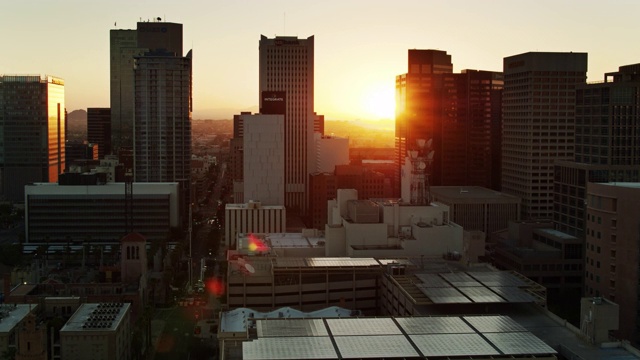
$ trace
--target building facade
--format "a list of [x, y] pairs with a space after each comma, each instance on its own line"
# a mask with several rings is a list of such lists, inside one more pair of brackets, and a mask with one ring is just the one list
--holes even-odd
[[589, 183], [587, 189], [586, 226], [586, 236], [585, 295], [605, 298], [618, 304], [620, 309], [620, 318], [619, 331], [614, 334], [617, 338], [629, 340], [634, 344], [640, 343], [640, 324], [637, 319], [640, 315], [640, 279], [638, 231], [640, 227], [640, 220], [637, 215], [638, 201], [640, 197], [640, 183]]
[[286, 226], [286, 209], [283, 205], [269, 206], [263, 205], [258, 202], [250, 202], [243, 204], [227, 204], [225, 208], [225, 244], [228, 248], [235, 249], [237, 237], [238, 233], [280, 233], [285, 232]]
[[554, 195], [554, 221], [559, 229], [584, 239], [586, 187], [588, 182], [640, 182], [640, 144], [638, 140], [640, 136], [640, 78], [638, 74], [640, 63], [619, 67], [619, 71], [604, 74], [604, 81], [580, 85], [576, 89], [575, 157], [574, 161], [557, 162], [555, 166]]
[[[40, 183], [26, 186], [24, 191], [25, 211], [25, 234], [27, 243], [39, 243], [118, 242], [126, 232], [125, 183], [110, 183], [102, 185], [64, 185]], [[132, 199], [133, 229], [145, 235], [149, 241], [164, 241], [171, 228], [180, 226], [178, 209], [179, 205], [179, 183], [133, 183]]]
[[430, 148], [434, 153], [429, 181], [433, 185], [454, 185], [481, 186], [499, 190], [500, 151], [502, 74], [498, 72], [471, 70], [464, 70], [457, 75], [452, 72], [451, 56], [444, 51], [434, 50], [409, 50], [409, 72], [396, 77], [396, 162], [399, 185], [403, 176], [409, 176], [401, 171], [409, 151], [423, 151], [417, 140], [432, 140]]
[[87, 108], [87, 139], [89, 143], [96, 144], [98, 145], [98, 158], [102, 160], [106, 154], [111, 154], [111, 108]]
[[314, 111], [314, 36], [304, 39], [293, 37], [278, 36], [272, 39], [261, 35], [259, 46], [259, 82], [261, 113], [265, 108], [265, 94], [271, 94], [275, 92], [279, 97], [284, 94], [286, 101], [284, 112], [285, 150], [284, 156], [285, 160], [285, 205], [289, 211], [305, 214], [308, 209], [307, 193], [308, 189], [308, 175], [315, 166], [313, 138], [316, 115]]
[[520, 207], [520, 199], [514, 196], [508, 195], [489, 189], [473, 186], [466, 187], [450, 186], [435, 186], [430, 188], [434, 200], [450, 207], [450, 217], [452, 221], [463, 227], [465, 231], [482, 231], [488, 238], [492, 232], [508, 228], [510, 221], [519, 221]]
[[575, 100], [576, 88], [586, 82], [587, 60], [587, 53], [564, 53], [530, 52], [504, 58], [503, 124], [502, 147], [502, 192], [522, 198], [521, 215], [522, 220], [535, 219], [553, 219], [553, 181], [554, 161], [574, 159], [575, 122]]
[[259, 202], [265, 205], [283, 205], [285, 201], [285, 147], [284, 120], [282, 115], [271, 115], [258, 114], [254, 115], [242, 115], [244, 127], [243, 146], [243, 198], [235, 199], [243, 202], [248, 200]]
[[63, 359], [76, 360], [86, 359], [89, 353], [92, 359], [101, 360], [127, 360], [131, 358], [131, 348], [130, 303], [88, 303], [81, 306], [60, 330], [61, 354]]
[[65, 168], [65, 126], [66, 116], [65, 109], [64, 80], [52, 76], [12, 75], [0, 76], [0, 140], [0, 197], [10, 201], [23, 202], [24, 185], [34, 182], [57, 182], [58, 176]]
[[110, 31], [110, 97], [112, 140], [113, 150], [117, 152], [120, 148], [132, 149], [134, 142], [133, 136], [135, 112], [135, 90], [134, 57], [142, 55], [146, 52], [161, 49], [180, 57], [182, 56], [182, 24], [162, 22], [138, 22], [136, 30], [114, 29]]

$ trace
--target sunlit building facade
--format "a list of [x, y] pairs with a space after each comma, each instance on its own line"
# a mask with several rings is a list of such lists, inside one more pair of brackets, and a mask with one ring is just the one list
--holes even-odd
[[62, 79], [51, 76], [27, 75], [5, 75], [0, 78], [0, 198], [21, 203], [24, 199], [24, 185], [34, 182], [57, 182], [58, 176], [65, 168], [65, 104], [64, 83]]
[[284, 114], [285, 150], [285, 186], [284, 203], [288, 211], [306, 213], [308, 209], [308, 180], [309, 174], [315, 165], [314, 128], [319, 127], [314, 110], [314, 36], [304, 39], [294, 37], [278, 36], [274, 38], [261, 37], [259, 47], [259, 84], [261, 109], [265, 107], [263, 95], [273, 91], [283, 95], [286, 99]]

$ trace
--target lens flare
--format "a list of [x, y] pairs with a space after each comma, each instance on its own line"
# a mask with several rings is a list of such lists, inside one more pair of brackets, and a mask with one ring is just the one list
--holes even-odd
[[223, 296], [225, 291], [225, 286], [223, 280], [220, 278], [214, 277], [207, 281], [206, 286], [206, 288], [210, 294], [219, 297]]

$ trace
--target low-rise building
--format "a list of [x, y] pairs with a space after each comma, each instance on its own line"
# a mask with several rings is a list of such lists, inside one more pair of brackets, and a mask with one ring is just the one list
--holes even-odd
[[268, 206], [256, 201], [250, 201], [249, 203], [243, 204], [226, 204], [225, 209], [225, 244], [228, 248], [235, 249], [237, 237], [238, 233], [281, 233], [285, 231], [286, 227], [286, 208], [282, 205], [276, 205]]
[[66, 360], [82, 360], [88, 357], [97, 360], [125, 360], [130, 358], [131, 350], [130, 303], [88, 303], [81, 306], [60, 330], [61, 350], [62, 358]]

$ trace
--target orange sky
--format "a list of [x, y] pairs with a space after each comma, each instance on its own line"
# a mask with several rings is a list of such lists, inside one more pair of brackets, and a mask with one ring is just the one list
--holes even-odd
[[456, 73], [465, 68], [501, 71], [503, 57], [529, 51], [576, 51], [589, 53], [589, 81], [601, 80], [605, 72], [617, 70], [618, 66], [640, 62], [640, 50], [635, 39], [640, 31], [639, 1], [553, 0], [455, 0], [451, 1], [405, 0], [371, 2], [363, 0], [289, 1], [272, 0], [216, 1], [119, 0], [99, 1], [75, 0], [32, 0], [28, 1], [6, 1], [0, 14], [1, 74], [50, 74], [64, 78], [67, 109], [109, 106], [109, 32], [117, 21], [117, 28], [135, 28], [137, 20], [157, 18], [184, 24], [184, 51], [194, 48], [194, 118], [228, 118], [244, 109], [256, 110], [258, 101], [258, 42], [261, 35], [315, 36], [315, 79], [316, 111], [326, 115], [327, 119], [376, 119], [393, 117], [394, 76], [406, 72], [408, 48], [447, 50], [451, 55]]

